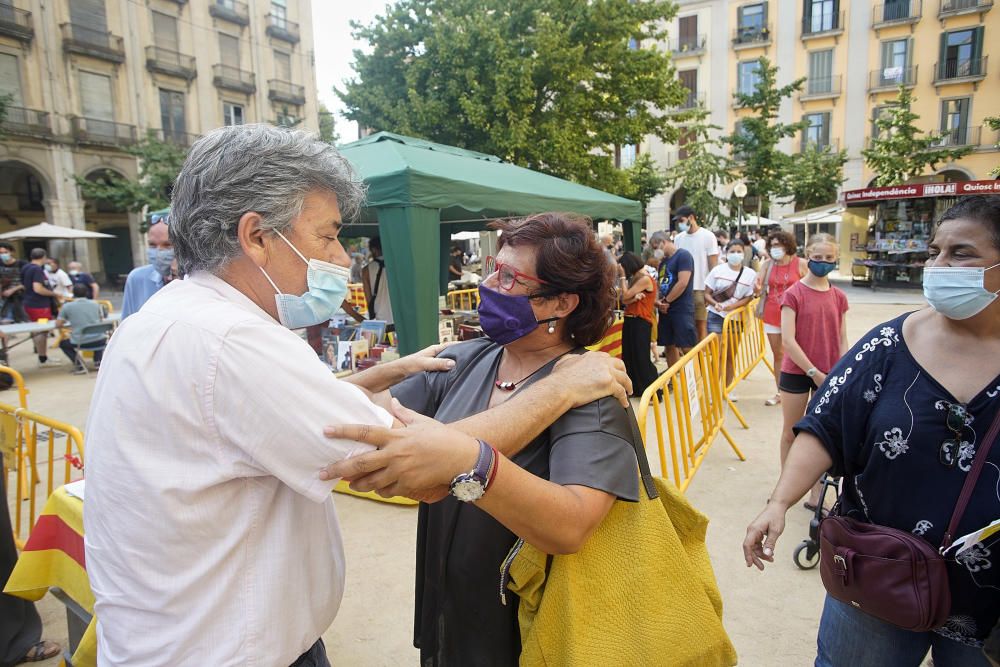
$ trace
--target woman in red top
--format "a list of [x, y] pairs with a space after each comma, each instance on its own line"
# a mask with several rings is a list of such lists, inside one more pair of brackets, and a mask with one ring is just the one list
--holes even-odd
[[[810, 394], [823, 384], [829, 372], [847, 349], [846, 321], [845, 314], [848, 309], [847, 297], [841, 290], [831, 285], [827, 276], [837, 265], [838, 247], [834, 238], [828, 234], [816, 234], [810, 238], [806, 248], [808, 274], [785, 291], [781, 306], [781, 320], [782, 342], [784, 350], [778, 383], [784, 422], [780, 445], [782, 467], [794, 439], [793, 427], [805, 414]], [[806, 509], [814, 510], [819, 496], [815, 488]]]
[[[754, 291], [759, 294], [764, 290], [766, 278], [766, 295], [764, 299], [764, 330], [772, 352], [776, 386], [780, 375], [783, 357], [781, 330], [781, 306], [784, 295], [788, 288], [807, 274], [806, 262], [802, 261], [796, 256], [797, 244], [793, 235], [783, 231], [775, 231], [768, 237], [769, 257], [760, 267]], [[771, 406], [781, 403], [780, 393], [776, 393], [773, 397], [766, 400], [764, 405]]]
[[634, 395], [640, 396], [645, 390], [659, 375], [652, 361], [650, 345], [654, 322], [655, 294], [656, 284], [646, 270], [643, 261], [633, 253], [627, 252], [618, 260], [625, 275], [621, 279], [622, 302], [626, 305], [622, 334], [622, 357], [627, 373], [633, 384]]

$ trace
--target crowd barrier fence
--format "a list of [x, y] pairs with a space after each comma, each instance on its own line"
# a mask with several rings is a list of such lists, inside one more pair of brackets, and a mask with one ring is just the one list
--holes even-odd
[[[725, 400], [743, 428], [749, 428], [746, 420], [730, 397], [737, 384], [747, 377], [759, 363], [763, 362], [773, 374], [775, 369], [766, 357], [766, 338], [763, 328], [763, 321], [756, 316], [757, 299], [748, 304], [727, 314], [724, 320], [721, 339], [719, 368], [723, 378]], [[727, 366], [731, 367], [731, 374], [727, 373]]]
[[478, 309], [479, 299], [479, 292], [477, 287], [473, 289], [455, 290], [447, 292], [447, 305], [450, 310], [464, 310], [469, 311]]

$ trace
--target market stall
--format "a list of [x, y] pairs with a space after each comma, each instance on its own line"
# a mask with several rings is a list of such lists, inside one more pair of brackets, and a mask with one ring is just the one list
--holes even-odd
[[935, 222], [960, 196], [979, 194], [1000, 195], [1000, 180], [922, 183], [844, 191], [845, 220], [850, 217], [856, 222], [867, 221], [866, 237], [862, 237], [859, 230], [851, 235], [851, 274], [853, 283], [873, 287], [908, 287], [921, 288], [923, 268], [927, 258], [927, 250]]

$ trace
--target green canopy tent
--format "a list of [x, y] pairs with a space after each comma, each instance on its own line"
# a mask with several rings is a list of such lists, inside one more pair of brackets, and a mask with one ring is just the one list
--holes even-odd
[[386, 132], [382, 132], [338, 147], [368, 185], [368, 201], [359, 221], [344, 227], [344, 236], [380, 236], [388, 270], [390, 296], [402, 354], [410, 353], [437, 341], [438, 332], [438, 297], [447, 286], [447, 269], [441, 259], [446, 258], [452, 232], [483, 230], [491, 219], [550, 211], [569, 211], [598, 220], [614, 220], [623, 222], [626, 248], [638, 249], [642, 212], [640, 203], [504, 162], [498, 157]]

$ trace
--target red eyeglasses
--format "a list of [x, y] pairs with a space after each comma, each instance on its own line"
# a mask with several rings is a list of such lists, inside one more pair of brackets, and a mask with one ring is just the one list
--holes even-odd
[[489, 277], [496, 273], [499, 286], [506, 290], [511, 290], [516, 282], [520, 282], [519, 278], [536, 282], [545, 285], [550, 284], [545, 281], [537, 277], [517, 271], [510, 265], [500, 262], [494, 256], [488, 256], [485, 261], [484, 266], [484, 277]]

